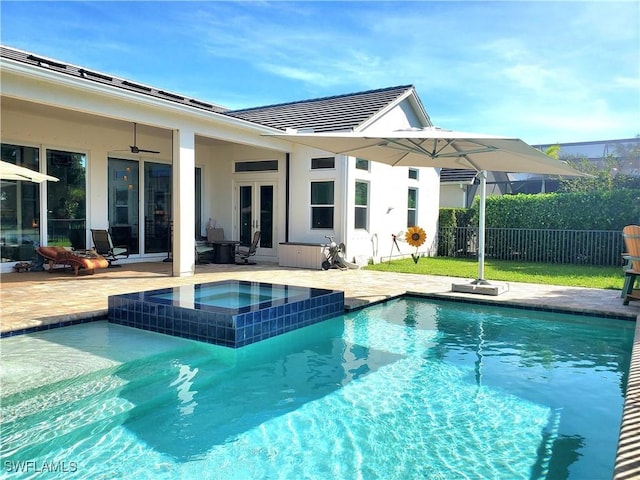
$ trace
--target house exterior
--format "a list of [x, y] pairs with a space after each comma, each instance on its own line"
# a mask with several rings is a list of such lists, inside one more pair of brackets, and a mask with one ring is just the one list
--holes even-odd
[[[195, 270], [195, 240], [206, 235], [208, 223], [224, 228], [226, 238], [249, 244], [256, 229], [262, 232], [256, 260], [277, 263], [302, 244], [325, 244], [329, 235], [346, 245], [348, 260], [378, 261], [392, 252], [392, 236], [414, 224], [425, 228], [428, 240], [421, 251], [433, 252], [438, 212], [439, 176], [438, 169], [394, 167], [308, 148], [269, 136], [292, 129], [320, 131], [370, 131], [432, 126], [413, 85], [407, 85], [332, 97], [233, 111], [225, 107], [2, 45], [0, 53], [2, 159], [60, 178], [58, 182], [2, 181], [0, 201], [0, 271], [8, 272], [17, 261], [31, 259], [36, 245], [92, 246], [90, 229], [109, 229], [116, 243], [127, 244], [131, 252], [129, 262], [171, 260], [175, 276], [192, 275]], [[400, 242], [403, 255], [414, 250]]]

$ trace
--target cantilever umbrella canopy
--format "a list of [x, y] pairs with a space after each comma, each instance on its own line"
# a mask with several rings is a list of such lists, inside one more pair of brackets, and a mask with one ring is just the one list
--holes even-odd
[[583, 176], [564, 162], [553, 159], [517, 138], [505, 137], [448, 130], [437, 127], [426, 127], [375, 133], [356, 132], [268, 134], [275, 137], [338, 154], [342, 154], [396, 166], [426, 167], [481, 170], [517, 173], [530, 173]]
[[36, 171], [10, 163], [4, 161], [0, 161], [0, 179], [5, 180], [24, 180], [36, 183], [41, 183], [45, 181], [58, 181], [58, 178], [40, 173]]
[[426, 127], [412, 129], [370, 133], [360, 132], [304, 133], [268, 134], [272, 136], [325, 151], [379, 162], [394, 166], [447, 168], [458, 169], [473, 169], [480, 173], [481, 189], [479, 239], [479, 273], [477, 283], [484, 283], [484, 233], [486, 190], [486, 171], [497, 171], [515, 173], [532, 173], [567, 176], [583, 176], [587, 175], [572, 168], [565, 162], [554, 159], [516, 138], [448, 130], [437, 127]]

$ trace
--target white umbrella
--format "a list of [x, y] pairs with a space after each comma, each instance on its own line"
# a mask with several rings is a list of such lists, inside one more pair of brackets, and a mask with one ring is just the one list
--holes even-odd
[[0, 179], [5, 180], [24, 180], [36, 183], [41, 183], [45, 181], [58, 181], [59, 179], [55, 177], [43, 174], [33, 170], [10, 163], [4, 161], [0, 161]]
[[302, 133], [270, 134], [268, 135], [329, 152], [366, 159], [396, 166], [427, 167], [461, 169], [474, 169], [480, 173], [481, 191], [479, 218], [479, 244], [478, 249], [479, 271], [475, 284], [487, 283], [484, 279], [484, 246], [486, 191], [486, 171], [496, 171], [516, 173], [533, 173], [572, 176], [587, 176], [571, 167], [565, 162], [554, 159], [548, 156], [517, 138], [505, 137], [484, 134], [452, 131], [436, 127], [427, 127], [404, 130], [368, 132]]

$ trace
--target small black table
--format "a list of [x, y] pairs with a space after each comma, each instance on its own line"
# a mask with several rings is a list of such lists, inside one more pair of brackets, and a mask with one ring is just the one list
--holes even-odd
[[228, 240], [215, 240], [208, 243], [214, 247], [213, 256], [213, 263], [220, 264], [231, 264], [235, 263], [235, 246], [240, 244], [240, 241]]

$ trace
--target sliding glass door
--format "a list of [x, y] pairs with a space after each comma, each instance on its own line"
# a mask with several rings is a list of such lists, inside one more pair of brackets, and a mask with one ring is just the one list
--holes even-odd
[[[9, 180], [3, 179], [0, 183], [0, 257], [2, 262], [27, 261], [32, 260], [35, 254], [35, 247], [41, 244], [40, 215], [40, 185], [26, 180]], [[7, 144], [2, 144], [0, 157], [2, 161], [30, 169], [39, 172], [39, 148]]]
[[108, 218], [111, 235], [115, 245], [128, 247], [130, 253], [140, 253], [139, 234], [139, 162], [131, 160], [109, 158], [108, 167], [108, 199], [109, 209]]
[[144, 162], [144, 200], [145, 230], [144, 234], [145, 244], [145, 253], [171, 252], [172, 209], [172, 165], [150, 162]]
[[86, 157], [84, 153], [79, 153], [55, 150], [46, 150], [47, 173], [59, 179], [59, 182], [48, 182], [47, 189], [47, 224], [48, 232], [47, 245], [71, 246], [76, 249], [86, 249]]

